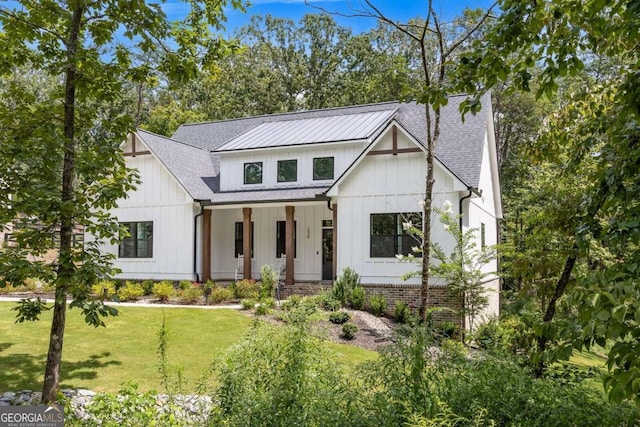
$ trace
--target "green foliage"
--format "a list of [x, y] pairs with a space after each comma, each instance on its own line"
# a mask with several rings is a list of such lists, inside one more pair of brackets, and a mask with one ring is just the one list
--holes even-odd
[[333, 292], [329, 290], [324, 290], [315, 296], [318, 306], [324, 310], [333, 312], [339, 310], [341, 306], [341, 302], [334, 298]]
[[184, 290], [188, 289], [192, 286], [192, 282], [188, 280], [180, 280], [178, 286], [179, 284], [179, 290]]
[[213, 416], [213, 425], [357, 425], [352, 402], [356, 397], [337, 364], [331, 362], [326, 349], [320, 340], [309, 334], [305, 322], [281, 328], [259, 322], [244, 338], [241, 343], [232, 348], [218, 365], [220, 384], [214, 394], [214, 400], [221, 402]]
[[117, 292], [118, 299], [122, 301], [132, 301], [137, 299], [144, 294], [144, 290], [142, 286], [138, 283], [133, 282], [129, 281], [126, 281], [124, 286], [119, 288]]
[[181, 291], [179, 296], [181, 301], [192, 304], [198, 302], [202, 298], [203, 294], [203, 289], [197, 284], [193, 284], [189, 283], [189, 287]]
[[260, 298], [269, 298], [274, 296], [276, 288], [278, 284], [278, 273], [273, 266], [267, 264], [261, 267], [261, 277], [260, 294]]
[[536, 349], [536, 337], [532, 327], [525, 322], [526, 316], [517, 317], [517, 316], [506, 315], [499, 318], [495, 317], [490, 318], [485, 322], [477, 327], [473, 335], [473, 339], [479, 347], [488, 351], [493, 354], [513, 357], [517, 357], [523, 364], [531, 359]]
[[350, 340], [354, 338], [358, 330], [358, 327], [354, 324], [350, 322], [346, 323], [344, 323], [342, 327], [342, 335], [345, 339]]
[[153, 291], [153, 287], [154, 283], [152, 280], [144, 280], [141, 285], [143, 289], [145, 297], [146, 296], [151, 295]]
[[394, 317], [396, 322], [401, 323], [407, 323], [409, 320], [411, 315], [411, 311], [409, 307], [405, 302], [400, 300], [396, 300], [394, 307]]
[[255, 308], [256, 303], [255, 300], [249, 299], [242, 299], [241, 302], [242, 310], [249, 310]]
[[343, 270], [343, 274], [334, 282], [332, 289], [334, 299], [341, 302], [342, 306], [357, 309], [362, 309], [364, 305], [364, 289], [360, 284], [359, 274], [352, 269], [348, 267]]
[[459, 326], [455, 323], [451, 321], [444, 321], [440, 323], [439, 328], [440, 335], [445, 338], [451, 338], [458, 332], [459, 328]]
[[152, 294], [153, 296], [163, 302], [168, 301], [175, 293], [174, 287], [172, 283], [168, 281], [161, 281], [153, 285]]
[[255, 314], [258, 316], [263, 316], [268, 314], [269, 310], [266, 304], [259, 302], [255, 307]]
[[343, 311], [337, 311], [329, 314], [329, 319], [331, 323], [338, 324], [343, 324], [350, 320], [351, 319], [351, 315], [347, 312]]
[[115, 282], [108, 280], [102, 280], [95, 284], [91, 288], [92, 294], [100, 298], [109, 298], [116, 295], [116, 291]]
[[233, 293], [235, 298], [242, 299], [248, 298], [255, 299], [259, 298], [260, 287], [254, 280], [250, 279], [244, 279], [234, 283], [232, 286]]
[[386, 315], [387, 303], [386, 298], [382, 295], [377, 294], [371, 296], [369, 300], [369, 306], [372, 313], [378, 317]]
[[[223, 302], [228, 301], [234, 298], [234, 292], [229, 288], [221, 287], [219, 286], [212, 289], [209, 298], [209, 302], [212, 304], [218, 304]], [[252, 301], [254, 300], [248, 299], [244, 299], [247, 301]]]
[[30, 299], [20, 299], [18, 305], [10, 310], [17, 312], [15, 323], [21, 323], [25, 321], [38, 321], [41, 313], [52, 308], [47, 306], [45, 301], [41, 300], [39, 296], [34, 300]]

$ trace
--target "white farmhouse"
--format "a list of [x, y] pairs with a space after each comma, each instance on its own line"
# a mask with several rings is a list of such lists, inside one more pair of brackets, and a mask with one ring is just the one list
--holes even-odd
[[[425, 152], [426, 124], [423, 104], [389, 102], [376, 104], [182, 125], [171, 139], [140, 130], [130, 135], [123, 147], [128, 166], [139, 170], [142, 183], [113, 213], [129, 228], [131, 236], [118, 246], [106, 246], [106, 250], [118, 255], [115, 266], [121, 269], [120, 278], [135, 279], [215, 281], [234, 280], [239, 264], [241, 277], [258, 279], [262, 264], [286, 265], [285, 294], [312, 292], [325, 287], [347, 266], [358, 272], [368, 292], [386, 295], [390, 304], [400, 299], [416, 306], [419, 299], [419, 279], [402, 282], [401, 275], [417, 266], [398, 261], [395, 254], [410, 252], [416, 241], [402, 230], [403, 219], [420, 217], [419, 201], [424, 199], [426, 169]], [[484, 96], [482, 111], [476, 115], [467, 114], [463, 123], [458, 109], [463, 96], [451, 98], [442, 111], [442, 133], [436, 152], [434, 206], [442, 206], [445, 200], [452, 202], [454, 213], [462, 214], [461, 227], [478, 229], [478, 245], [493, 245], [497, 240], [497, 221], [501, 216], [501, 202], [490, 96]], [[445, 249], [453, 246], [435, 214], [433, 236]], [[486, 284], [491, 291], [489, 312], [498, 312], [498, 279], [494, 275]], [[434, 304], [444, 304], [446, 292], [436, 278], [433, 283]], [[496, 271], [496, 264], [486, 266], [487, 271]]]

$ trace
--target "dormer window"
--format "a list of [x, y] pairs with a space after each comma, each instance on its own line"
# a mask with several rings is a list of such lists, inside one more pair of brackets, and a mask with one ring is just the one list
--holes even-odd
[[244, 184], [262, 184], [262, 179], [263, 163], [261, 162], [253, 162], [249, 163], [244, 163]]
[[313, 180], [328, 180], [334, 178], [334, 157], [324, 157], [322, 158], [313, 158]]
[[277, 162], [277, 182], [293, 182], [297, 181], [297, 160], [282, 160]]

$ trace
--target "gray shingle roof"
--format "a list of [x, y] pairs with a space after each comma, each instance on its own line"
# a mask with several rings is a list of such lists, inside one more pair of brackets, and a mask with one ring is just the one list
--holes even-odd
[[[357, 136], [372, 134], [367, 123], [373, 128], [385, 125], [394, 118], [422, 144], [426, 145], [426, 122], [424, 106], [414, 103], [387, 102], [366, 105], [251, 117], [203, 123], [186, 124], [179, 127], [170, 139], [142, 131], [138, 132], [152, 150], [185, 188], [194, 199], [209, 200], [215, 203], [309, 199], [325, 190], [317, 188], [277, 190], [247, 191], [223, 193], [219, 192], [219, 157], [215, 151], [260, 148], [291, 144], [296, 136], [309, 143], [326, 141], [333, 138], [314, 129], [328, 129], [325, 125], [333, 120], [348, 122], [350, 118], [366, 119], [355, 127]], [[447, 105], [441, 109], [441, 136], [435, 151], [436, 158], [469, 187], [478, 187], [486, 128], [490, 107], [490, 95], [486, 94], [482, 99], [483, 110], [476, 115], [467, 114], [463, 123], [458, 107], [466, 96], [451, 96]], [[279, 138], [260, 141], [273, 134], [279, 134]]]
[[215, 167], [209, 152], [200, 148], [193, 146], [142, 130], [137, 130], [137, 134], [147, 147], [165, 166], [185, 189], [194, 200], [209, 200], [214, 197], [215, 193], [219, 188], [219, 170]]

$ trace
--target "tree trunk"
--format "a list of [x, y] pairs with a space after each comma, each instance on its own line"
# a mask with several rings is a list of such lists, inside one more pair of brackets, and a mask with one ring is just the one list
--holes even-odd
[[73, 211], [72, 206], [74, 199], [75, 119], [75, 103], [77, 78], [76, 71], [76, 57], [83, 12], [82, 5], [76, 5], [73, 14], [69, 30], [69, 39], [67, 43], [67, 54], [68, 62], [65, 74], [64, 129], [65, 142], [62, 180], [61, 201], [59, 262], [57, 274], [54, 310], [50, 334], [50, 339], [42, 395], [42, 402], [47, 403], [55, 401], [60, 379], [60, 368], [66, 319], [66, 301], [67, 291], [75, 269], [72, 251]]
[[[425, 183], [425, 201], [423, 211], [423, 223], [422, 228], [423, 232], [422, 251], [421, 285], [420, 298], [419, 316], [423, 323], [426, 319], [426, 311], [429, 300], [430, 257], [431, 249], [431, 220], [432, 202], [433, 186], [434, 182], [433, 173], [433, 144], [430, 137], [427, 149], [427, 173]], [[424, 108], [429, 109], [428, 104]], [[427, 110], [426, 115], [430, 114]]]

